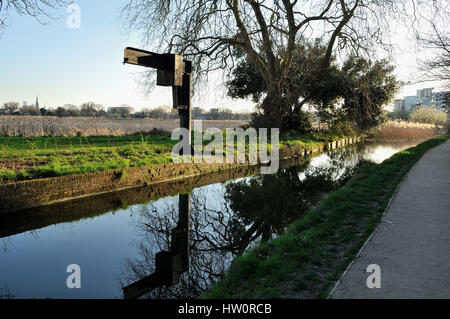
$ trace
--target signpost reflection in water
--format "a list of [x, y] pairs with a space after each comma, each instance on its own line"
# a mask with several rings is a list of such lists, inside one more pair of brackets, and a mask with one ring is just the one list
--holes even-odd
[[190, 194], [179, 194], [179, 217], [177, 227], [172, 230], [172, 239], [170, 251], [161, 251], [156, 254], [155, 259], [156, 269], [154, 273], [135, 282], [123, 288], [124, 296], [125, 299], [132, 299], [137, 298], [152, 290], [162, 286], [171, 286], [179, 282], [181, 274], [185, 272], [189, 269], [189, 244]]

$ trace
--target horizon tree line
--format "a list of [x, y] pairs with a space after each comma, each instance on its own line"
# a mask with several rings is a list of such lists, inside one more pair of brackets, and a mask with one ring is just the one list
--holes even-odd
[[[20, 107], [18, 102], [6, 102], [0, 108], [0, 115], [31, 116], [45, 116], [68, 117], [94, 117], [117, 118], [138, 118], [171, 119], [178, 119], [178, 114], [170, 105], [163, 105], [152, 108], [146, 108], [133, 112], [133, 109], [128, 105], [123, 105], [116, 108], [106, 109], [103, 105], [92, 102], [85, 102], [79, 106], [72, 104], [67, 104], [53, 108], [41, 108], [38, 110], [34, 105], [29, 105]], [[192, 107], [192, 119], [219, 120], [241, 120], [246, 121], [250, 120], [251, 112], [235, 112], [228, 108], [223, 107], [219, 108], [212, 108], [208, 110], [198, 107]]]

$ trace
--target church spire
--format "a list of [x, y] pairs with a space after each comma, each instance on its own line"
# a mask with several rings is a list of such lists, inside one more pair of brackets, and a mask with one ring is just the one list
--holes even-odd
[[40, 110], [38, 98], [38, 95], [36, 95], [35, 110], [36, 108], [37, 115], [41, 115]]

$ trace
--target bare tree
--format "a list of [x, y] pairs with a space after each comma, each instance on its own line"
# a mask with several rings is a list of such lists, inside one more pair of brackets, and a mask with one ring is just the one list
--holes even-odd
[[20, 113], [23, 115], [40, 115], [40, 110], [38, 109], [34, 106], [22, 106], [20, 109]]
[[19, 107], [19, 103], [17, 102], [6, 102], [8, 103], [4, 103], [1, 109], [3, 112], [3, 113], [11, 115], [15, 112], [18, 111]]
[[59, 106], [55, 111], [55, 115], [59, 117], [62, 117], [69, 116], [69, 114], [68, 110], [64, 107]]
[[66, 104], [62, 107], [67, 111], [68, 116], [72, 116], [75, 117], [80, 115], [80, 111], [81, 112], [79, 107], [75, 105], [70, 104]]
[[[432, 23], [432, 28], [433, 32], [430, 34], [418, 36], [419, 41], [426, 49], [430, 49], [436, 52], [435, 56], [422, 62], [421, 69], [424, 73], [424, 80], [431, 80], [446, 81], [450, 89], [450, 23], [448, 19], [446, 27], [439, 29], [435, 23]], [[450, 20], [450, 15], [447, 16]]]
[[84, 102], [80, 107], [80, 114], [81, 116], [98, 117], [105, 113], [103, 105], [94, 103], [95, 102]]
[[305, 43], [319, 39], [326, 49], [319, 67], [325, 70], [330, 66], [335, 50], [350, 50], [359, 54], [365, 53], [370, 55], [375, 44], [385, 44], [384, 32], [388, 30], [387, 26], [389, 13], [403, 13], [403, 1], [386, 0], [202, 0], [129, 0], [123, 11], [124, 18], [129, 24], [130, 29], [137, 29], [143, 31], [144, 41], [154, 49], [180, 54], [193, 61], [198, 76], [201, 80], [210, 72], [216, 70], [231, 71], [237, 59], [246, 58], [262, 76], [268, 90], [262, 105], [266, 117], [271, 126], [282, 127], [282, 115], [302, 106], [299, 102], [299, 94], [290, 88], [289, 70], [296, 64], [295, 51]]
[[8, 24], [7, 21], [10, 11], [14, 11], [22, 15], [28, 15], [33, 17], [41, 23], [43, 23], [42, 17], [47, 18], [51, 17], [48, 12], [53, 9], [56, 9], [70, 2], [69, 0], [0, 0], [0, 32]]

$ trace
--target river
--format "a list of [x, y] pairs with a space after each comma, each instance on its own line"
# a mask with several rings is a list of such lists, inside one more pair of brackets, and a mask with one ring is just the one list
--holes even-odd
[[[0, 298], [123, 298], [125, 293], [127, 297], [164, 298], [195, 298], [223, 276], [235, 256], [244, 252], [262, 240], [267, 240], [284, 232], [288, 225], [299, 218], [326, 193], [342, 186], [362, 167], [379, 163], [399, 151], [417, 145], [421, 140], [396, 142], [368, 142], [348, 147], [286, 165], [275, 175], [256, 175], [229, 179], [194, 188], [177, 195], [166, 196], [136, 204], [128, 205], [123, 199], [113, 208], [102, 208], [98, 199], [87, 197], [76, 203], [68, 202], [22, 213], [18, 212], [0, 217]], [[67, 266], [77, 264], [81, 271], [79, 281], [81, 288], [68, 289], [67, 278], [73, 274], [67, 271]], [[131, 197], [133, 190], [129, 190], [126, 196]], [[166, 189], [173, 187], [168, 182]]]

